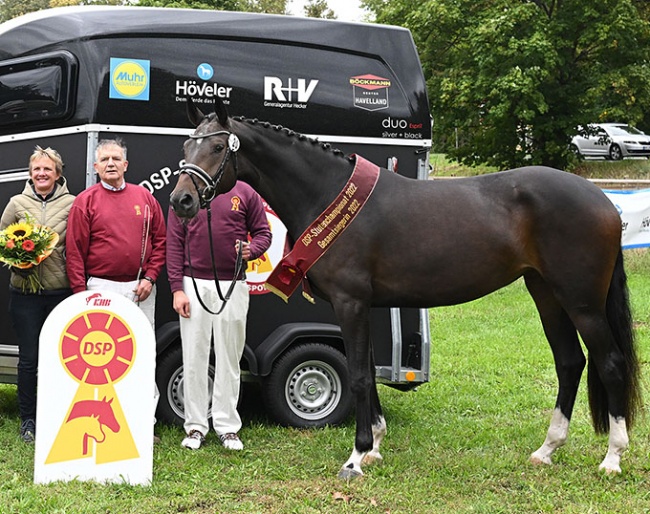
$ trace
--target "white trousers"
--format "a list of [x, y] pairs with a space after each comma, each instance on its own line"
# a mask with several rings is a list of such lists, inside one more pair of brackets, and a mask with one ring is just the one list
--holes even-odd
[[[86, 285], [88, 290], [106, 290], [117, 293], [135, 302], [134, 291], [137, 285], [137, 281], [121, 282], [114, 281], [93, 277], [89, 277]], [[144, 302], [136, 302], [147, 318], [155, 332], [155, 310], [156, 288], [154, 284], [150, 295]], [[157, 406], [160, 394], [156, 383], [154, 381], [154, 412]], [[156, 422], [154, 417], [154, 423]]]
[[[186, 276], [183, 282], [183, 288], [190, 301], [190, 318], [180, 317], [184, 372], [184, 403], [185, 419], [184, 428], [188, 434], [192, 430], [198, 430], [205, 436], [208, 432], [209, 389], [208, 372], [212, 339], [215, 356], [215, 378], [213, 382], [211, 407], [213, 426], [217, 434], [236, 433], [241, 429], [242, 423], [237, 408], [240, 386], [240, 360], [244, 352], [246, 333], [246, 321], [249, 304], [249, 290], [245, 281], [240, 281], [235, 284], [231, 297], [223, 311], [218, 315], [211, 314], [203, 309], [197, 298], [191, 278]], [[197, 288], [203, 302], [213, 312], [218, 311], [222, 303], [218, 296], [213, 280], [196, 279]], [[220, 281], [221, 292], [225, 295], [231, 281]]]
[[87, 290], [106, 290], [117, 293], [133, 301], [137, 304], [146, 316], [155, 332], [155, 311], [156, 285], [153, 286], [150, 296], [143, 302], [135, 302], [135, 290], [137, 286], [137, 281], [118, 282], [90, 276], [87, 281]]

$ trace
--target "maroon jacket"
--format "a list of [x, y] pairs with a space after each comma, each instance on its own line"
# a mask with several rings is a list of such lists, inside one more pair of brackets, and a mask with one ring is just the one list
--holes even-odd
[[[235, 272], [236, 260], [235, 240], [248, 241], [250, 236], [251, 261], [258, 258], [268, 249], [271, 243], [271, 233], [261, 198], [247, 183], [237, 182], [234, 188], [212, 200], [211, 204], [212, 216], [212, 233], [214, 248], [214, 260], [219, 280], [231, 281]], [[184, 224], [170, 207], [167, 228], [167, 271], [172, 293], [183, 289], [183, 276], [190, 276], [186, 244], [190, 242], [190, 250], [192, 270], [194, 278], [214, 280], [208, 233], [207, 210], [201, 209], [196, 217]]]

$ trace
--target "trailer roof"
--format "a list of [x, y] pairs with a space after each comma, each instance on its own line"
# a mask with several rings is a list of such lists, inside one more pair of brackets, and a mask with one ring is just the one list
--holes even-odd
[[0, 57], [17, 56], [63, 42], [101, 38], [127, 36], [153, 37], [158, 36], [221, 39], [235, 39], [296, 45], [335, 48], [339, 51], [383, 55], [388, 61], [402, 54], [401, 46], [413, 47], [413, 41], [408, 30], [400, 27], [361, 23], [354, 23], [293, 16], [221, 11], [123, 6], [72, 6], [38, 11], [0, 24]]

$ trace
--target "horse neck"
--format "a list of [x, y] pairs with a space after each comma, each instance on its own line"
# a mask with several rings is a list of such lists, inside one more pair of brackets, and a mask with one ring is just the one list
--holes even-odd
[[308, 139], [302, 140], [284, 130], [243, 123], [245, 130], [237, 131], [238, 135], [243, 134], [241, 147], [245, 149], [245, 159], [251, 167], [245, 165], [240, 168], [239, 178], [248, 183], [260, 194], [280, 218], [293, 238], [297, 238], [325, 209], [341, 191], [352, 173], [353, 165], [349, 160], [328, 150]]

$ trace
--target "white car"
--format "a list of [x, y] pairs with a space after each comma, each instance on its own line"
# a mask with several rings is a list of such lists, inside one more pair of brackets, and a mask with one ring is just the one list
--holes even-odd
[[604, 123], [590, 125], [591, 135], [577, 135], [572, 138], [571, 148], [576, 154], [582, 157], [594, 157], [599, 156], [607, 159], [618, 160], [628, 157], [650, 157], [650, 137], [631, 125], [620, 123]]

